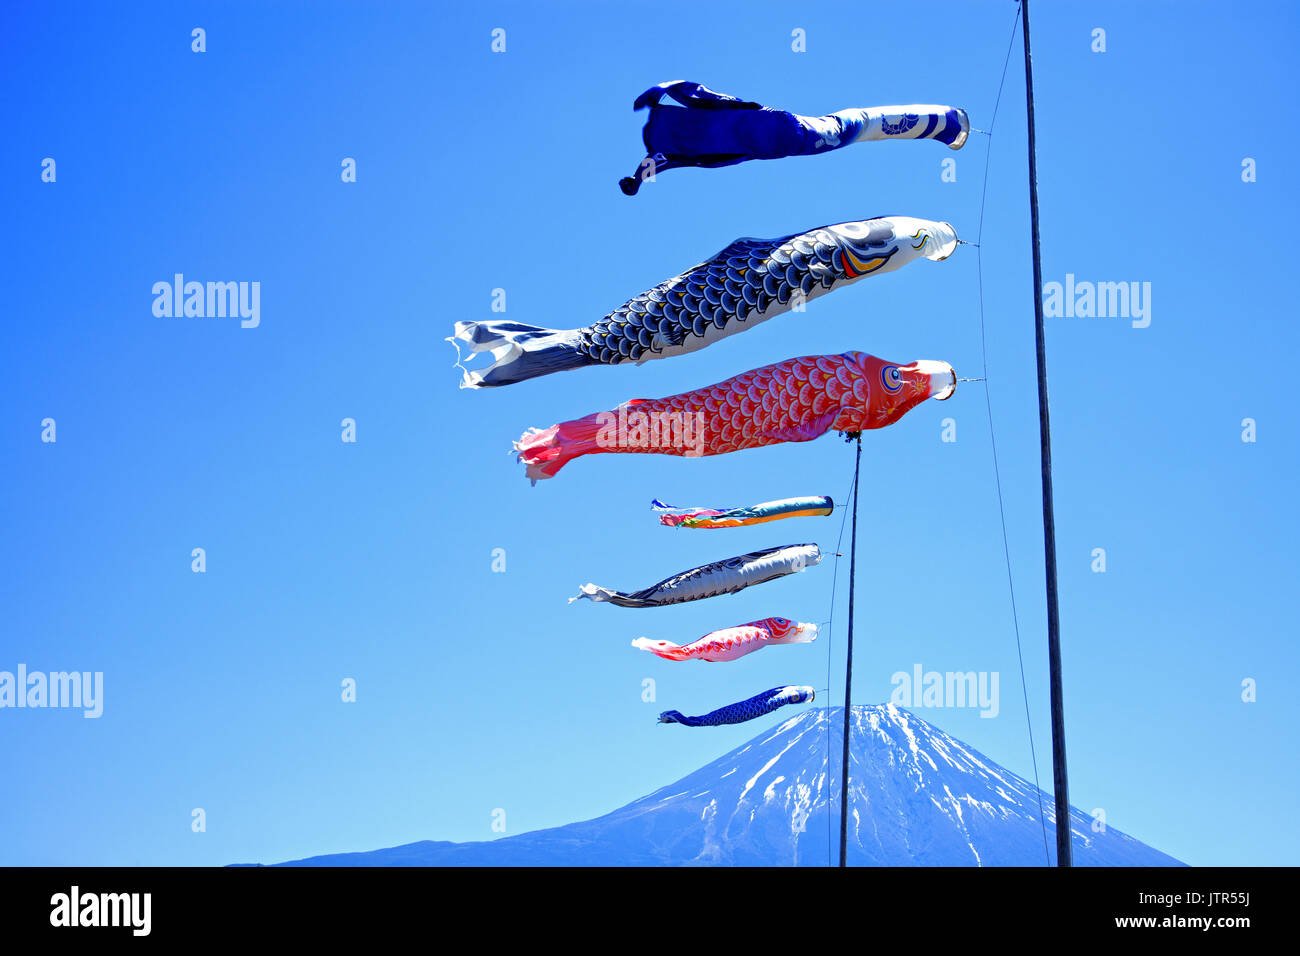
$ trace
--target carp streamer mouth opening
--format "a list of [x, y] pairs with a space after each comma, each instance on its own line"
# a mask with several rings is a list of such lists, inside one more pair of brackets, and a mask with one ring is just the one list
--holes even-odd
[[955, 388], [958, 380], [952, 366], [943, 361], [922, 359], [917, 361], [909, 368], [920, 374], [928, 377], [930, 388], [930, 393], [928, 397], [937, 401], [945, 401], [955, 393]]
[[947, 248], [941, 255], [927, 256], [934, 261], [942, 261], [950, 257], [956, 249], [959, 244], [963, 242], [959, 237], [956, 228], [950, 223], [945, 221], [940, 223], [941, 226], [946, 227], [951, 234], [952, 238], [950, 242], [939, 242], [936, 238], [936, 244], [942, 249]]
[[971, 128], [967, 111], [956, 107], [955, 111], [958, 115], [960, 126], [960, 131], [949, 145], [949, 148], [955, 150], [961, 149], [966, 143]]

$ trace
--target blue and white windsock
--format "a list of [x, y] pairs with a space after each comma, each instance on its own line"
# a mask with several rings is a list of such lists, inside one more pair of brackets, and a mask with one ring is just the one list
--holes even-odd
[[[717, 168], [755, 159], [772, 159], [828, 152], [857, 142], [899, 139], [934, 139], [956, 150], [965, 144], [970, 128], [966, 111], [945, 105], [913, 105], [851, 108], [815, 118], [766, 107], [713, 91], [695, 82], [675, 81], [654, 86], [636, 99], [633, 109], [649, 108], [649, 117], [642, 132], [647, 155], [634, 175], [619, 181], [624, 194], [635, 195], [643, 181], [669, 169], [688, 166]], [[680, 105], [662, 104], [665, 95]]]

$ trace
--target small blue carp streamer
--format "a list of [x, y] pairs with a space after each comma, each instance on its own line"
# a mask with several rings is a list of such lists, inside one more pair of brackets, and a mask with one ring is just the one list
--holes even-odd
[[[898, 139], [932, 139], [959, 150], [971, 129], [966, 111], [943, 105], [912, 105], [846, 109], [823, 116], [811, 117], [771, 108], [714, 91], [694, 82], [676, 81], [654, 86], [635, 99], [634, 110], [650, 109], [642, 135], [647, 154], [634, 175], [620, 180], [619, 186], [626, 195], [635, 195], [643, 182], [661, 172], [678, 167], [723, 167], [747, 161], [824, 153], [859, 142]], [[662, 105], [665, 95], [680, 105]]]
[[827, 516], [832, 513], [834, 506], [832, 499], [827, 496], [789, 498], [767, 502], [748, 507], [715, 509], [701, 508], [678, 508], [655, 499], [651, 506], [660, 513], [660, 523], [669, 527], [713, 529], [746, 526], [792, 517], [805, 516]]
[[597, 602], [608, 602], [620, 607], [639, 608], [677, 604], [737, 592], [748, 587], [801, 571], [820, 562], [821, 553], [816, 543], [775, 547], [718, 561], [680, 573], [641, 590], [629, 593], [616, 591], [592, 584], [583, 585], [578, 595], [569, 599], [569, 603], [584, 598]]
[[657, 721], [661, 723], [678, 723], [688, 726], [715, 726], [740, 723], [761, 717], [789, 704], [809, 702], [815, 700], [815, 691], [811, 686], [797, 685], [788, 685], [767, 690], [748, 699], [725, 706], [701, 716], [686, 716], [675, 710], [662, 712]]

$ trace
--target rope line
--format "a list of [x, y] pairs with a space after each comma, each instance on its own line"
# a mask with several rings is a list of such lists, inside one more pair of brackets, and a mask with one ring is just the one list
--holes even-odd
[[[986, 380], [985, 395], [995, 482], [997, 493], [1003, 547], [1024, 704], [1045, 855], [1049, 867], [1051, 862], [1033, 732], [1016, 602], [1002, 486], [1001, 482], [990, 390]], [[984, 295], [982, 269], [982, 238], [992, 146], [992, 132], [995, 126], [1012, 48], [1020, 22], [1020, 3], [1018, 2], [988, 134], [988, 142], [980, 204], [980, 210], [976, 249], [981, 348], [984, 380], [988, 379], [988, 354], [986, 340]]]

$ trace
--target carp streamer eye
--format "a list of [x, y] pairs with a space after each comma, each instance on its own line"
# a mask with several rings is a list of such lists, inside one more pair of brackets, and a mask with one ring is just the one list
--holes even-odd
[[901, 373], [897, 366], [890, 365], [883, 368], [881, 372], [882, 383], [886, 390], [890, 392], [896, 392], [901, 388], [903, 383]]

